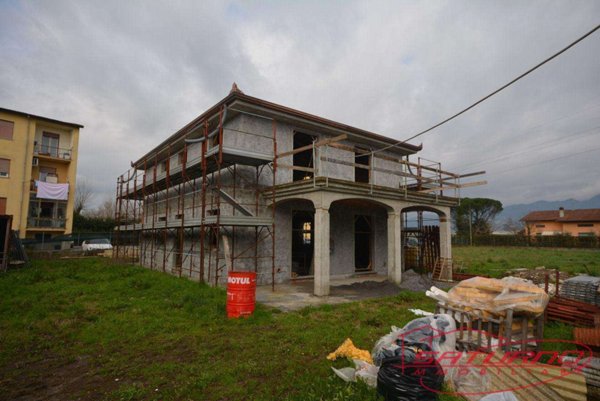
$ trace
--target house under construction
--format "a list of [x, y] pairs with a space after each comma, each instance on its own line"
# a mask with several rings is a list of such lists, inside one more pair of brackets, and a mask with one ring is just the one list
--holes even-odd
[[[392, 282], [400, 283], [403, 269], [411, 262], [430, 269], [438, 258], [451, 258], [451, 235], [450, 208], [458, 203], [461, 187], [479, 185], [484, 182], [463, 183], [461, 179], [478, 173], [460, 176], [443, 170], [440, 164], [413, 157], [422, 147], [405, 143], [393, 146], [396, 140], [246, 95], [234, 85], [229, 95], [132, 164], [132, 168], [118, 178], [114, 257], [138, 262], [143, 266], [217, 285], [226, 281], [228, 271], [256, 271], [259, 284], [275, 284], [305, 277], [313, 277], [315, 295], [328, 295], [330, 277], [369, 273], [386, 274]], [[437, 215], [438, 225], [424, 225], [422, 215], [428, 213]], [[410, 214], [416, 216], [416, 225], [409, 227]]]

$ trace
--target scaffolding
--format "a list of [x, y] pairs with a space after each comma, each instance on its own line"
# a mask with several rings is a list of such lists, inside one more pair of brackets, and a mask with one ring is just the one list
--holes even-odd
[[[276, 202], [280, 199], [318, 190], [342, 191], [363, 196], [395, 198], [422, 204], [454, 204], [459, 201], [461, 188], [484, 185], [485, 181], [463, 183], [461, 179], [481, 175], [483, 171], [466, 174], [451, 173], [442, 169], [441, 163], [419, 158], [414, 162], [407, 156], [392, 152], [380, 152], [355, 144], [349, 133], [334, 134], [286, 149], [278, 154], [276, 116], [265, 111], [249, 112], [221, 103], [190, 123], [175, 136], [168, 139], [117, 178], [114, 247], [114, 258], [215, 285], [222, 283], [228, 270], [257, 271], [260, 283], [270, 283], [274, 289], [277, 270], [275, 264]], [[255, 121], [261, 119], [260, 132], [252, 132], [226, 123], [232, 115], [245, 115]], [[303, 180], [277, 182], [277, 169], [303, 172]], [[303, 166], [292, 160], [299, 153], [309, 154]], [[355, 180], [349, 180], [339, 171], [354, 168]], [[227, 141], [234, 137], [242, 142], [235, 144]], [[422, 230], [422, 213], [419, 213], [419, 229]], [[454, 198], [444, 194], [454, 190]]]
[[[274, 191], [264, 194], [264, 188], [275, 188], [277, 172], [277, 122], [270, 118], [272, 129], [272, 152], [260, 153], [231, 148], [225, 145], [223, 134], [227, 129], [224, 124], [228, 109], [221, 105], [217, 116], [208, 116], [194, 127], [195, 137], [187, 136], [177, 149], [173, 143], [168, 144], [160, 159], [159, 152], [146, 158], [117, 178], [115, 215], [114, 258], [135, 263], [139, 262], [151, 268], [217, 285], [225, 278], [225, 271], [240, 270], [253, 270], [258, 273], [260, 266], [270, 265], [270, 284], [275, 287], [275, 222]], [[192, 156], [190, 150], [195, 147], [200, 150], [199, 155]], [[235, 130], [245, 135], [259, 135], [252, 132]]]

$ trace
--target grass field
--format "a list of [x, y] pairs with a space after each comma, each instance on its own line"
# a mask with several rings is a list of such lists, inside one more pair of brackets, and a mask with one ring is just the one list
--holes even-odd
[[[370, 350], [379, 337], [388, 333], [391, 325], [401, 326], [415, 318], [406, 308], [433, 310], [434, 303], [421, 293], [404, 292], [395, 297], [281, 313], [258, 306], [255, 315], [246, 320], [228, 320], [225, 316], [225, 291], [138, 267], [116, 265], [101, 259], [80, 259], [64, 261], [38, 261], [28, 268], [0, 275], [0, 400], [69, 400], [73, 399], [146, 400], [376, 400], [376, 391], [361, 383], [346, 384], [333, 375], [325, 356], [349, 336], [357, 346]], [[546, 332], [550, 337], [570, 338], [570, 329], [563, 325], [548, 325]], [[349, 366], [349, 361], [335, 361], [334, 367]], [[440, 400], [457, 400], [446, 396]]]
[[548, 268], [555, 268], [572, 273], [585, 273], [593, 275], [600, 275], [600, 250], [582, 249], [550, 248], [520, 247], [506, 247], [465, 246], [461, 247], [453, 247], [453, 260], [463, 263], [467, 272], [475, 274], [485, 274], [495, 277], [500, 277], [507, 270], [518, 268], [534, 268], [540, 266]]
[[[100, 259], [66, 261], [39, 261], [33, 267], [0, 275], [0, 390], [0, 399], [10, 400], [25, 399], [61, 400], [83, 399], [132, 400], [142, 399], [159, 400], [376, 400], [376, 392], [362, 383], [349, 385], [334, 376], [325, 356], [350, 336], [360, 348], [371, 349], [377, 339], [388, 332], [391, 325], [402, 325], [416, 317], [405, 309], [412, 306], [432, 311], [433, 303], [421, 294], [407, 292], [395, 297], [335, 306], [326, 306], [283, 314], [259, 307], [254, 316], [246, 320], [228, 320], [225, 316], [225, 292], [165, 274], [129, 266], [113, 265]], [[349, 361], [336, 361], [334, 367], [349, 366]]]

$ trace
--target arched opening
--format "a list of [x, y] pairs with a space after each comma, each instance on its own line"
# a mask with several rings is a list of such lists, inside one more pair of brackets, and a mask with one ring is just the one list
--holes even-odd
[[392, 209], [385, 204], [365, 199], [343, 199], [332, 203], [329, 210], [331, 218], [330, 235], [331, 275], [341, 275], [367, 273], [387, 273], [387, 223], [388, 211]]
[[314, 275], [314, 235], [315, 231], [314, 224], [314, 217], [315, 211], [312, 201], [304, 199], [288, 199], [283, 201], [278, 202], [276, 206], [278, 212], [282, 213], [284, 221], [278, 224], [289, 227], [284, 232], [282, 237], [287, 237], [286, 242], [292, 245], [287, 261], [283, 261], [285, 265], [290, 265], [290, 278], [300, 278]]
[[401, 241], [402, 247], [402, 270], [414, 270], [420, 273], [428, 273], [433, 272], [435, 266], [441, 256], [442, 250], [440, 238], [440, 222], [445, 218], [445, 214], [438, 210], [427, 206], [415, 206], [404, 208], [401, 215], [402, 221]]

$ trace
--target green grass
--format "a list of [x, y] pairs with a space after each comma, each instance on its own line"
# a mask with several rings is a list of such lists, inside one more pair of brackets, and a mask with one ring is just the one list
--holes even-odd
[[[346, 384], [332, 373], [330, 367], [351, 366], [347, 360], [331, 362], [324, 358], [349, 336], [359, 348], [370, 349], [381, 336], [388, 333], [391, 325], [401, 326], [416, 317], [407, 308], [433, 309], [434, 303], [421, 293], [403, 292], [399, 296], [332, 306], [310, 307], [293, 313], [282, 313], [259, 306], [250, 319], [228, 320], [225, 316], [225, 291], [143, 268], [113, 264], [103, 259], [79, 259], [60, 261], [37, 261], [32, 267], [0, 275], [0, 400], [33, 397], [40, 399], [172, 400], [377, 400], [376, 391], [361, 383]], [[571, 339], [571, 328], [567, 325], [547, 324], [545, 337]], [[449, 401], [459, 399], [443, 395], [440, 400]]]
[[[433, 309], [433, 302], [421, 294], [405, 292], [396, 297], [302, 310], [294, 313], [279, 313], [259, 306], [251, 319], [229, 321], [225, 316], [225, 291], [138, 267], [116, 265], [100, 259], [75, 260], [35, 262], [32, 267], [0, 275], [0, 399], [12, 399], [22, 396], [62, 399], [151, 400], [377, 400], [376, 391], [361, 383], [347, 384], [333, 375], [325, 356], [349, 336], [361, 348], [370, 349], [378, 338], [388, 332], [391, 324], [400, 326], [415, 318], [406, 308]], [[333, 363], [336, 367], [350, 366], [346, 360]]]
[[493, 277], [501, 277], [505, 271], [517, 268], [534, 268], [540, 266], [548, 268], [556, 268], [571, 273], [585, 273], [593, 275], [600, 275], [600, 250], [555, 248], [515, 247], [507, 247], [463, 246], [461, 247], [452, 247], [453, 259], [464, 264], [466, 272], [476, 274], [486, 274]]

